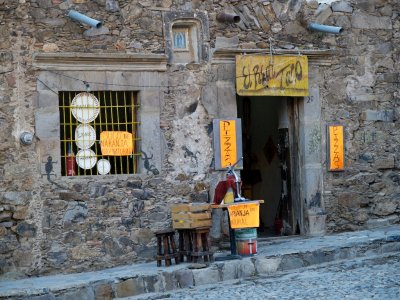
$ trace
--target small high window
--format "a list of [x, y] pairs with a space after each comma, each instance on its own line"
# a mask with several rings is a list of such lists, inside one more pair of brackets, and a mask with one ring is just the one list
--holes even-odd
[[138, 161], [140, 154], [138, 147], [138, 127], [137, 112], [138, 106], [135, 92], [129, 91], [109, 91], [81, 92], [61, 91], [59, 95], [60, 129], [61, 163], [61, 175], [67, 176], [122, 174], [132, 174], [137, 172]]

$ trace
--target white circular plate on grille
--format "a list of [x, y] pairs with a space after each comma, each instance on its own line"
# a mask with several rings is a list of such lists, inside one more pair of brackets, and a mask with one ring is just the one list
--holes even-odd
[[96, 133], [95, 129], [91, 126], [87, 124], [81, 124], [79, 125], [78, 125], [75, 131], [75, 141], [77, 145], [80, 149], [89, 149], [95, 143], [96, 139]]
[[71, 104], [71, 108], [73, 116], [81, 123], [89, 123], [96, 119], [99, 113], [100, 105], [98, 99], [92, 94], [86, 92], [82, 92], [75, 96]]
[[76, 156], [76, 161], [79, 167], [83, 169], [90, 169], [94, 167], [96, 165], [97, 159], [95, 152], [90, 149], [86, 149], [82, 150], [79, 150]]
[[111, 165], [109, 161], [105, 159], [101, 159], [97, 162], [97, 166], [98, 174], [103, 175], [107, 174], [109, 173], [111, 169]]

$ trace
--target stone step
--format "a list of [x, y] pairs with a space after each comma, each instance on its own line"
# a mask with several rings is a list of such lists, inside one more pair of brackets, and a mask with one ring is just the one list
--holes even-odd
[[[39, 300], [52, 299], [107, 299], [120, 298], [150, 293], [168, 292], [177, 289], [225, 281], [234, 279], [250, 277], [257, 274], [272, 274], [278, 271], [291, 270], [307, 266], [339, 260], [370, 256], [378, 254], [400, 251], [400, 226], [317, 237], [298, 237], [281, 241], [277, 239], [260, 241], [257, 255], [231, 260], [222, 260], [214, 262], [206, 268], [191, 268], [191, 264], [185, 263], [168, 267], [156, 267], [156, 262], [143, 264], [129, 265], [91, 272], [63, 275], [57, 275], [9, 281], [0, 281], [0, 298], [15, 299], [35, 299]], [[215, 253], [216, 258], [229, 258], [228, 252]]]

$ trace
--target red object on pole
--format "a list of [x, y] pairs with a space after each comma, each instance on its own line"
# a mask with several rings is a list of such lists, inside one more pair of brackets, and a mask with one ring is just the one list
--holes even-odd
[[70, 144], [68, 144], [68, 151], [66, 157], [66, 175], [69, 176], [74, 176], [76, 175], [76, 171], [75, 156], [72, 150], [72, 148]]

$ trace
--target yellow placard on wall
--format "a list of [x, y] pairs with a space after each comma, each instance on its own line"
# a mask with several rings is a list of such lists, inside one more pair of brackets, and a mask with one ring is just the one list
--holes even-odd
[[102, 155], [119, 156], [127, 156], [132, 154], [134, 149], [133, 140], [133, 134], [125, 131], [104, 131], [100, 133], [100, 143]]
[[221, 164], [221, 168], [225, 168], [236, 163], [237, 159], [236, 128], [236, 120], [220, 120], [220, 142]]
[[308, 61], [307, 56], [281, 56], [259, 55], [238, 55], [236, 58], [236, 79], [237, 93], [242, 96], [259, 96], [263, 95], [276, 96], [308, 96]]
[[230, 224], [231, 228], [235, 229], [244, 228], [250, 228], [259, 227], [259, 202], [255, 203], [250, 203], [236, 204], [228, 206], [228, 210], [230, 219]]
[[344, 171], [344, 127], [341, 125], [328, 125], [329, 143], [329, 171]]

